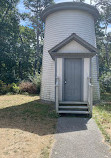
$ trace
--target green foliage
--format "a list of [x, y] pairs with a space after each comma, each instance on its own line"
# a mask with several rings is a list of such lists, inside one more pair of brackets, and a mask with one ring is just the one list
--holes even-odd
[[111, 76], [110, 78], [111, 72], [111, 32], [108, 32], [108, 26], [110, 26], [111, 22], [111, 2], [107, 0], [95, 0], [96, 4], [95, 4], [98, 9], [100, 12], [100, 17], [96, 24], [96, 33], [97, 41], [97, 45], [99, 52], [98, 51], [99, 59], [99, 69], [100, 75], [99, 73], [100, 79], [100, 84], [101, 92], [111, 92]]
[[30, 20], [31, 24], [31, 25], [34, 29], [36, 33], [36, 49], [34, 57], [35, 57], [34, 66], [34, 74], [37, 71], [38, 67], [38, 62], [41, 61], [41, 56], [43, 49], [42, 50], [43, 46], [43, 44], [44, 32], [43, 34], [44, 28], [43, 21], [41, 19], [41, 13], [43, 10], [45, 8], [51, 4], [55, 2], [52, 0], [24, 0], [24, 3], [25, 7], [29, 9], [29, 14], [28, 12], [26, 16], [26, 13], [25, 16]]
[[[1, 0], [0, 3], [0, 80], [4, 81], [6, 84], [17, 83], [17, 82], [28, 78], [29, 74], [33, 75], [34, 69], [35, 56], [36, 48], [36, 33], [34, 29], [32, 28], [21, 26], [19, 25], [20, 19], [20, 15], [17, 10], [16, 7], [17, 4], [19, 0], [8, 0], [10, 1], [5, 0]], [[42, 55], [38, 53], [37, 67], [36, 71], [40, 71], [41, 67], [42, 59]], [[42, 44], [41, 47], [42, 49]]]
[[31, 76], [30, 74], [28, 80], [29, 78], [29, 82], [27, 79], [27, 81], [23, 81], [19, 84], [20, 90], [21, 93], [26, 92], [30, 94], [39, 94], [40, 93], [41, 81], [41, 75], [37, 72], [36, 71], [35, 75]]
[[18, 38], [19, 28], [19, 21], [18, 14], [15, 8], [16, 4], [17, 4], [18, 0], [8, 0], [10, 1], [5, 0], [1, 0], [0, 11], [0, 77], [1, 75], [0, 79], [6, 82], [7, 80], [9, 84], [10, 83], [14, 80], [13, 69], [14, 71], [15, 61], [15, 57], [14, 53], [16, 52], [16, 47]]
[[25, 79], [27, 79], [29, 74], [31, 74], [32, 76], [34, 69], [34, 61], [35, 57], [34, 56], [36, 49], [36, 38], [35, 34], [34, 29], [33, 29], [26, 27], [20, 26], [19, 28], [20, 32], [18, 40], [18, 44], [17, 59], [17, 68], [15, 72], [17, 74], [16, 77], [22, 80]]
[[110, 136], [111, 130], [110, 126], [111, 124], [111, 103], [110, 105], [111, 99], [111, 93], [103, 93], [101, 96], [101, 98], [103, 102], [101, 102], [101, 104], [94, 106], [93, 111], [93, 117], [98, 125], [100, 129], [105, 137], [105, 141], [109, 143], [111, 146], [111, 134]]
[[18, 94], [20, 92], [19, 88], [15, 83], [9, 84], [8, 85], [2, 81], [0, 79], [0, 94], [2, 94], [2, 95], [7, 93], [11, 93], [16, 94], [14, 93]]
[[111, 102], [111, 93], [101, 93], [101, 100], [105, 102]]
[[37, 71], [34, 76], [29, 76], [29, 80], [36, 86], [37, 90], [37, 94], [41, 93], [40, 92], [41, 82], [41, 76]]
[[17, 84], [13, 83], [12, 82], [10, 89], [11, 92], [15, 93], [19, 93], [20, 91], [19, 85], [18, 87]]
[[108, 73], [105, 73], [101, 76], [100, 81], [101, 92], [110, 92], [111, 94], [111, 72], [106, 72]]
[[0, 79], [0, 94], [5, 94], [7, 92], [6, 89], [7, 85], [2, 81]]

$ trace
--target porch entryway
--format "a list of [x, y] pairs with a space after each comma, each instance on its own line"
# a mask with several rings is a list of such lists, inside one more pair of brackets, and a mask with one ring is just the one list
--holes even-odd
[[50, 48], [49, 52], [53, 60], [55, 60], [55, 78], [56, 82], [55, 89], [55, 94], [56, 112], [59, 113], [65, 113], [84, 114], [92, 114], [92, 109], [93, 97], [91, 79], [92, 70], [91, 61], [93, 56], [97, 54], [97, 49], [93, 46], [80, 37], [74, 33], [68, 37], [58, 44], [51, 49]]

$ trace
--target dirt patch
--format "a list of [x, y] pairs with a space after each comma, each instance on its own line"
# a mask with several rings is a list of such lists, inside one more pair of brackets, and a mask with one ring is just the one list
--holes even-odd
[[0, 158], [48, 158], [54, 140], [54, 136], [56, 123], [55, 113], [54, 112], [53, 105], [49, 105], [41, 104], [39, 100], [39, 97], [35, 96], [14, 95], [10, 96], [0, 96], [0, 148]]

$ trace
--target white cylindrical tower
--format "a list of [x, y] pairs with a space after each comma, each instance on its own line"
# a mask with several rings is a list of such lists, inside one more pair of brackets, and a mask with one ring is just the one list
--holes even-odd
[[[73, 33], [74, 33], [95, 47], [96, 47], [95, 25], [95, 21], [96, 21], [99, 15], [99, 14], [96, 8], [90, 5], [84, 3], [76, 2], [67, 2], [65, 3], [61, 3], [50, 6], [45, 9], [42, 14], [42, 19], [44, 20], [45, 24], [45, 34], [43, 51], [42, 74], [41, 95], [41, 99], [51, 101], [55, 101], [55, 62], [51, 57], [48, 51], [56, 45], [58, 44], [68, 37]], [[92, 59], [92, 79], [94, 87], [94, 99], [95, 101], [100, 99], [99, 84], [97, 76], [97, 64], [96, 57], [95, 55]]]

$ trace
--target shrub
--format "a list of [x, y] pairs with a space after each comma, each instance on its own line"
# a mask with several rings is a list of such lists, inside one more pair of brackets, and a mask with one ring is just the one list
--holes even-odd
[[19, 93], [20, 91], [19, 85], [18, 87], [17, 84], [13, 83], [12, 82], [10, 89], [11, 92], [15, 93]]
[[100, 81], [101, 92], [110, 92], [111, 94], [111, 72], [106, 72], [108, 73], [105, 73], [101, 76]]
[[19, 88], [15, 83], [9, 84], [8, 85], [2, 81], [0, 79], [0, 94], [4, 94], [12, 92], [10, 93], [19, 93]]
[[7, 86], [5, 82], [4, 84], [4, 82], [0, 80], [0, 94], [6, 94], [7, 92]]
[[41, 93], [40, 92], [41, 82], [41, 76], [37, 71], [34, 76], [29, 76], [29, 80], [35, 85], [37, 90], [37, 94]]
[[32, 83], [28, 81], [22, 81], [19, 86], [21, 92], [28, 92], [30, 94], [36, 94], [37, 93], [37, 89], [35, 85]]

